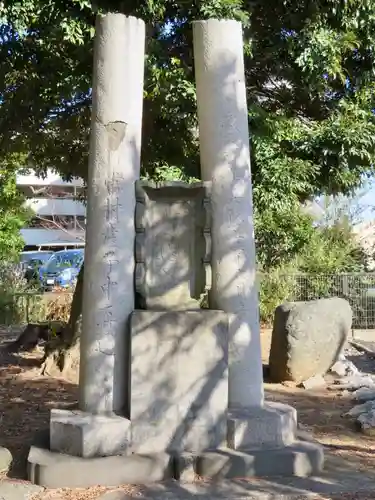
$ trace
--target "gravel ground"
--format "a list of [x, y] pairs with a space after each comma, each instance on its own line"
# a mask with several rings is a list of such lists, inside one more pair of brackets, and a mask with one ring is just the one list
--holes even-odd
[[[15, 460], [8, 478], [2, 478], [7, 484], [24, 478], [26, 457], [33, 434], [48, 425], [50, 408], [55, 407], [63, 407], [76, 401], [78, 388], [62, 379], [40, 377], [37, 365], [42, 353], [37, 350], [32, 353], [20, 355], [1, 355], [0, 360], [0, 445], [9, 448], [12, 452]], [[323, 389], [309, 391], [280, 384], [265, 384], [266, 398], [290, 404], [297, 408], [299, 421], [304, 428], [312, 432], [315, 438], [327, 448], [330, 459], [340, 464], [332, 474], [344, 478], [354, 474], [353, 481], [358, 481], [358, 474], [368, 477], [369, 471], [375, 471], [375, 439], [364, 436], [356, 431], [351, 420], [341, 416], [354, 405], [351, 400], [338, 391]], [[110, 490], [98, 487], [81, 490], [44, 490], [37, 493], [32, 500], [93, 500]], [[375, 374], [375, 359], [350, 346], [345, 354], [363, 372]], [[357, 493], [327, 495], [320, 492], [309, 498], [322, 499], [375, 499], [375, 493], [362, 491]], [[120, 490], [137, 498], [142, 498], [142, 493], [147, 496], [150, 491], [130, 486], [124, 486]], [[262, 339], [263, 358], [267, 363], [270, 338], [270, 333], [263, 332]], [[18, 331], [0, 331], [0, 341], [16, 337]], [[191, 494], [183, 497], [177, 496], [176, 492], [164, 491], [164, 498], [192, 498]], [[359, 485], [364, 488], [371, 483], [375, 486], [375, 475], [369, 483], [359, 478]], [[24, 500], [25, 496], [10, 498], [2, 496], [0, 483], [0, 500]], [[309, 483], [304, 483], [303, 491], [314, 491]], [[274, 498], [284, 498], [279, 491]], [[256, 480], [247, 482], [257, 487]], [[308, 498], [301, 494], [298, 498]], [[242, 498], [252, 498], [250, 495]], [[223, 498], [211, 496], [210, 498]], [[329, 478], [324, 480], [329, 483]]]

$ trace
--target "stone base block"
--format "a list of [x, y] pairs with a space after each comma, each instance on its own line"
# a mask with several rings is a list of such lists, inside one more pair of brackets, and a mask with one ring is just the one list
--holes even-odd
[[291, 445], [276, 449], [263, 449], [243, 451], [224, 449], [206, 452], [198, 455], [183, 454], [178, 457], [176, 466], [177, 474], [177, 479], [188, 482], [192, 481], [198, 476], [214, 479], [236, 479], [254, 477], [289, 476], [305, 477], [316, 475], [322, 470], [324, 462], [323, 449], [320, 445], [308, 442], [297, 441]]
[[171, 454], [176, 454], [186, 451], [197, 453], [207, 449], [217, 449], [215, 448], [226, 446], [227, 424], [227, 420], [225, 415], [210, 424], [207, 418], [202, 424], [199, 420], [186, 418], [179, 421], [164, 419], [159, 422], [144, 423], [132, 422], [132, 441], [128, 451], [131, 453], [143, 454], [156, 453], [165, 451]]
[[260, 408], [251, 408], [242, 410], [230, 410], [228, 417], [228, 429], [227, 439], [228, 447], [237, 450], [259, 449], [266, 448], [271, 449], [288, 446], [292, 444], [296, 438], [297, 422], [297, 413], [294, 407], [279, 403], [269, 402]]
[[131, 315], [130, 418], [132, 425], [132, 451], [136, 453], [153, 453], [164, 451], [178, 453], [182, 451], [198, 452], [208, 449], [226, 446], [227, 432], [228, 386], [228, 316], [221, 311], [203, 309], [192, 311], [150, 311], [137, 310]]
[[45, 431], [38, 436], [30, 450], [28, 458], [28, 478], [32, 483], [49, 488], [83, 488], [97, 485], [115, 487], [124, 484], [146, 484], [163, 481], [167, 479], [173, 479], [175, 475], [175, 468], [173, 458], [165, 452], [151, 455], [136, 455], [95, 458], [89, 458], [73, 457], [69, 455], [49, 451], [49, 432]]
[[270, 449], [241, 451], [224, 448], [218, 450], [203, 452], [199, 454], [187, 453], [172, 455], [166, 453], [122, 455], [124, 456], [96, 458], [81, 458], [49, 451], [50, 438], [48, 430], [39, 434], [30, 450], [28, 458], [28, 478], [32, 483], [49, 488], [69, 488], [88, 487], [98, 485], [114, 487], [124, 484], [148, 484], [171, 479], [179, 479], [186, 482], [194, 481], [197, 475], [214, 479], [229, 479], [255, 477], [290, 476], [304, 477], [318, 474], [323, 468], [324, 457], [322, 447], [312, 442], [297, 441], [288, 447], [271, 450]]
[[78, 457], [90, 458], [99, 457], [114, 456], [124, 453], [128, 448], [131, 437], [130, 421], [122, 417], [115, 415], [106, 416], [89, 414], [76, 410], [66, 410], [52, 409], [50, 417], [50, 450], [56, 452]]

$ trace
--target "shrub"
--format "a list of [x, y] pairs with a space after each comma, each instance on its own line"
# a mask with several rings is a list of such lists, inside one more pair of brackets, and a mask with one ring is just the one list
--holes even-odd
[[259, 280], [260, 320], [262, 325], [267, 326], [271, 325], [273, 321], [274, 312], [277, 306], [288, 300], [293, 300], [295, 295], [296, 279], [292, 274], [287, 274], [285, 270], [274, 270], [268, 273], [259, 273]]
[[18, 266], [0, 263], [0, 325], [18, 325], [29, 322], [62, 321], [68, 321], [73, 293], [73, 291], [58, 293], [43, 294], [36, 288], [31, 288], [24, 277], [24, 271]]

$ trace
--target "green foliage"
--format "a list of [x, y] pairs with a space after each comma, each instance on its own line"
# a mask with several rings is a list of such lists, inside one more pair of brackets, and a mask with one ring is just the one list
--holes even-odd
[[0, 266], [0, 323], [4, 325], [19, 324], [26, 321], [26, 301], [24, 298], [23, 294], [27, 292], [28, 285], [24, 277], [24, 272], [16, 266], [1, 261]]
[[260, 318], [261, 324], [266, 325], [272, 324], [273, 317], [275, 309], [281, 304], [286, 301], [294, 298], [295, 294], [294, 292], [296, 287], [295, 276], [292, 269], [285, 268], [281, 269], [274, 269], [266, 273], [259, 274], [259, 290], [260, 312]]
[[180, 167], [164, 165], [156, 166], [155, 167], [152, 172], [151, 176], [149, 172], [146, 172], [145, 179], [148, 180], [152, 180], [157, 183], [168, 182], [186, 182], [191, 183], [199, 181], [199, 179], [192, 177], [186, 175], [186, 174]]
[[[24, 199], [17, 189], [15, 176], [14, 163], [0, 160], [0, 261], [13, 261], [17, 260], [18, 255], [24, 246], [24, 242], [20, 234], [20, 230], [24, 225], [30, 216], [30, 212], [23, 207]], [[13, 162], [16, 160], [12, 158]]]
[[49, 294], [44, 294], [37, 288], [30, 287], [30, 284], [26, 281], [22, 267], [10, 263], [0, 262], [0, 325], [19, 325], [30, 322], [36, 323], [47, 322], [51, 325], [61, 322], [66, 322], [69, 317], [73, 293], [68, 292]]
[[310, 217], [300, 210], [300, 203], [322, 193], [350, 193], [362, 183], [365, 176], [372, 176], [375, 154], [374, 88], [375, 56], [375, 2], [368, 0], [276, 0], [272, 2], [240, 0], [171, 1], [161, 0], [98, 0], [94, 3], [88, 0], [4, 0], [0, 5], [0, 81], [4, 83], [0, 89], [0, 129], [1, 155], [5, 159], [14, 154], [27, 154], [32, 164], [42, 173], [53, 164], [64, 176], [77, 175], [87, 178], [88, 137], [90, 121], [92, 57], [95, 16], [98, 12], [121, 12], [141, 17], [147, 24], [142, 155], [142, 176], [159, 180], [199, 178], [199, 158], [191, 21], [208, 17], [233, 18], [242, 21], [244, 26], [246, 84], [250, 124], [256, 231], [259, 261], [263, 269], [271, 270], [293, 260], [311, 240], [310, 262], [307, 267], [318, 269], [322, 267], [338, 268], [348, 256], [337, 251], [330, 262], [319, 263], [318, 254], [327, 259], [327, 248], [337, 236], [314, 234]]
[[[340, 213], [340, 218], [331, 220], [314, 227], [310, 223], [308, 239], [298, 252], [294, 252], [294, 258], [289, 258], [293, 253], [285, 253], [283, 261], [278, 262], [279, 266], [269, 267], [266, 273], [262, 273], [260, 277], [260, 311], [261, 321], [266, 324], [271, 324], [275, 307], [288, 300], [310, 300], [327, 297], [338, 296], [346, 298], [350, 302], [361, 325], [366, 319], [368, 299], [364, 294], [368, 287], [366, 283], [366, 275], [362, 274], [365, 270], [367, 257], [355, 237], [350, 223]], [[273, 250], [268, 253], [273, 256]], [[279, 249], [277, 242], [274, 246]]]
[[355, 239], [350, 229], [337, 225], [331, 227], [317, 228], [314, 232], [311, 239], [300, 256], [296, 260], [297, 267], [300, 271], [308, 273], [320, 273], [331, 274], [347, 272], [355, 272], [364, 271], [366, 262], [366, 256], [360, 245]]
[[287, 207], [283, 207], [279, 210], [266, 209], [261, 212], [257, 212], [255, 220], [255, 228], [258, 264], [262, 270], [267, 271], [284, 265], [294, 260], [304, 249], [313, 236], [314, 230], [311, 218], [307, 215], [303, 213], [299, 207], [291, 207], [290, 211]]
[[[371, 81], [374, 68], [375, 6], [366, 0], [321, 2], [306, 0], [278, 0], [272, 2], [237, 0], [182, 1], [170, 2], [159, 0], [138, 1], [100, 0], [93, 3], [87, 0], [5, 0], [1, 5], [1, 70], [3, 77], [0, 130], [3, 150], [30, 151], [35, 164], [41, 171], [52, 164], [66, 174], [86, 174], [94, 20], [96, 12], [117, 11], [142, 17], [148, 24], [144, 118], [143, 169], [150, 172], [158, 165], [179, 165], [190, 175], [197, 175], [198, 151], [195, 129], [196, 114], [193, 72], [191, 20], [210, 17], [233, 18], [243, 21], [246, 47], [246, 77], [252, 134], [254, 183], [260, 185], [270, 163], [264, 161], [265, 145], [271, 146], [274, 156], [278, 148], [279, 174], [284, 180], [290, 174], [289, 162], [299, 165], [305, 177], [304, 186], [292, 193], [304, 198], [313, 192], [350, 190], [360, 183], [361, 175], [371, 171], [374, 152], [374, 119], [371, 112], [373, 97]], [[278, 133], [280, 127], [284, 130], [282, 139]], [[269, 186], [265, 185], [261, 188], [266, 192]]]

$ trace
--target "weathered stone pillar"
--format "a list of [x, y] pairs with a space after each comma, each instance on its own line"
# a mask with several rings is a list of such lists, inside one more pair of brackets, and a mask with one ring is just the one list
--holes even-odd
[[213, 206], [212, 221], [212, 266], [213, 278], [211, 298], [211, 307], [231, 314], [229, 349], [229, 408], [246, 408], [263, 405], [263, 386], [256, 272], [249, 142], [248, 118], [244, 70], [242, 28], [240, 23], [232, 20], [221, 21], [212, 19], [207, 21], [198, 21], [193, 24], [195, 66], [198, 109], [202, 180], [212, 181], [212, 202]]
[[139, 178], [140, 162], [145, 40], [144, 21], [119, 14], [109, 14], [98, 18], [96, 36], [93, 83], [93, 100], [88, 185], [88, 202], [83, 299], [83, 325], [80, 360], [80, 409], [91, 413], [120, 412], [124, 409], [126, 393], [126, 361], [125, 342], [128, 318], [134, 308], [134, 239], [135, 181]]
[[50, 428], [51, 450], [84, 457], [115, 455], [127, 448], [130, 435], [130, 423], [124, 416], [127, 408], [128, 366], [130, 355], [126, 351], [130, 315], [134, 308], [135, 181], [139, 178], [143, 92], [145, 36], [144, 21], [119, 14], [109, 14], [97, 18], [94, 59], [93, 95], [88, 184], [88, 195], [82, 326], [80, 353], [79, 412], [52, 410]]

